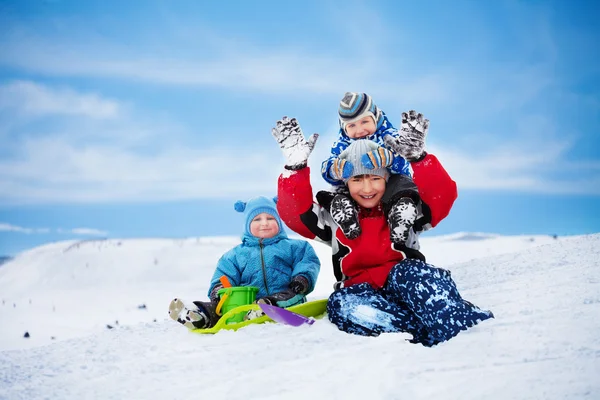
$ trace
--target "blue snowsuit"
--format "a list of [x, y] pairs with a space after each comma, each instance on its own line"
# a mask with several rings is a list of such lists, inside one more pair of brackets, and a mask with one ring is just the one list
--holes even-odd
[[[320, 262], [312, 246], [307, 241], [288, 238], [283, 228], [283, 224], [277, 212], [275, 203], [270, 199], [263, 197], [257, 197], [245, 203], [240, 202], [236, 203], [236, 211], [245, 212], [246, 218], [245, 231], [242, 237], [242, 243], [225, 253], [219, 260], [208, 291], [209, 296], [215, 286], [220, 283], [220, 278], [225, 275], [233, 286], [253, 286], [258, 287], [257, 299], [287, 290], [293, 277], [301, 275], [307, 279], [309, 287], [305, 294], [311, 293], [314, 288], [320, 269]], [[250, 234], [250, 224], [253, 218], [264, 211], [276, 218], [280, 230], [276, 236], [266, 239], [260, 239]], [[294, 301], [301, 303], [306, 301], [305, 295], [298, 295]]]
[[242, 238], [242, 243], [225, 253], [219, 260], [210, 285], [209, 295], [215, 285], [219, 284], [219, 277], [226, 275], [233, 286], [255, 286], [259, 288], [257, 298], [267, 296], [287, 289], [292, 278], [297, 275], [303, 275], [309, 282], [309, 292], [313, 291], [320, 268], [320, 262], [312, 246], [304, 240], [289, 239], [282, 230], [277, 236], [267, 239], [259, 239], [253, 236], [244, 234]]

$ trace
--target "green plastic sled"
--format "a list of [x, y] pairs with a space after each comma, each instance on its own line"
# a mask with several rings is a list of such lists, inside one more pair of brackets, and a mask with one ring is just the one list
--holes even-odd
[[[223, 329], [228, 330], [236, 330], [252, 324], [261, 324], [267, 322], [274, 322], [272, 319], [265, 315], [258, 318], [240, 322], [235, 322], [227, 324], [226, 322], [240, 313], [246, 314], [248, 311], [255, 310], [260, 310], [259, 304], [249, 304], [237, 307], [225, 313], [213, 327], [204, 329], [193, 329], [191, 332], [202, 334], [213, 334]], [[290, 307], [286, 309], [308, 317], [320, 317], [324, 315], [326, 311], [327, 299], [319, 299]]]

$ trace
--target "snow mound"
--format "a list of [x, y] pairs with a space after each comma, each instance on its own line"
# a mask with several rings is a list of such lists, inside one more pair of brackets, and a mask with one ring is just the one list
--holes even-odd
[[[526, 240], [522, 237], [500, 237], [479, 241], [449, 241], [437, 236], [423, 241], [427, 256], [439, 266], [450, 269], [464, 298], [494, 312], [496, 318], [485, 322], [432, 349], [407, 343], [403, 334], [386, 334], [376, 338], [353, 336], [339, 331], [325, 319], [299, 328], [270, 324], [250, 326], [237, 332], [222, 332], [216, 335], [195, 335], [166, 317], [166, 308], [171, 296], [203, 297], [217, 258], [238, 240], [135, 240], [86, 243], [65, 253], [65, 243], [25, 253], [0, 270], [0, 292], [7, 301], [0, 309], [0, 377], [0, 398], [20, 399], [43, 398], [77, 399], [90, 397], [108, 399], [134, 398], [155, 399], [188, 397], [242, 399], [302, 399], [307, 397], [357, 399], [435, 398], [454, 399], [527, 399], [600, 398], [600, 335], [600, 234], [582, 236]], [[317, 252], [324, 264], [316, 297], [328, 296], [331, 281], [327, 248], [316, 243]], [[123, 322], [106, 330], [106, 323], [118, 318]], [[92, 268], [93, 280], [81, 275]], [[22, 339], [25, 328], [31, 333], [30, 339]], [[143, 299], [147, 309], [136, 308]], [[57, 340], [45, 339], [54, 334]]]

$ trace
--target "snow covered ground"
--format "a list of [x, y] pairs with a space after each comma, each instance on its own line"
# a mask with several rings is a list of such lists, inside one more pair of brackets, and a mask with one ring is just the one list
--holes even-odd
[[[450, 270], [464, 298], [494, 312], [496, 319], [487, 321], [432, 349], [407, 343], [402, 334], [386, 334], [376, 338], [352, 336], [339, 331], [325, 319], [310, 326], [296, 328], [274, 324], [253, 325], [236, 332], [224, 331], [212, 336], [193, 334], [167, 317], [168, 302], [178, 296], [188, 300], [205, 298], [208, 283], [219, 255], [239, 242], [236, 238], [222, 237], [175, 240], [162, 239], [65, 242], [48, 245], [23, 253], [0, 268], [0, 399], [178, 399], [182, 398], [215, 399], [529, 399], [600, 398], [600, 234], [554, 238], [547, 236], [507, 236], [463, 233], [422, 239], [422, 245], [429, 262]], [[324, 265], [313, 298], [323, 298], [329, 295], [333, 281], [327, 246], [314, 244]]]

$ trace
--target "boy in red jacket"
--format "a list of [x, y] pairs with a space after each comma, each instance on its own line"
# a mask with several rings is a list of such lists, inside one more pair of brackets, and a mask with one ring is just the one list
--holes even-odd
[[[389, 229], [381, 203], [389, 175], [385, 168], [355, 171], [346, 182], [350, 195], [359, 207], [359, 222], [363, 233], [355, 240], [347, 239], [326, 208], [314, 203], [307, 160], [316, 142], [316, 134], [306, 141], [297, 120], [284, 117], [272, 131], [287, 160], [285, 170], [278, 180], [278, 210], [282, 219], [292, 230], [305, 237], [322, 241], [331, 246], [334, 271], [337, 282], [327, 305], [328, 317], [339, 329], [349, 333], [374, 336], [387, 332], [407, 332], [413, 335], [413, 342], [431, 346], [447, 340], [481, 321], [494, 317], [490, 311], [483, 310], [462, 299], [448, 271], [425, 263], [423, 255], [417, 250], [396, 247], [391, 241]], [[423, 203], [418, 218], [422, 231], [434, 226], [447, 216], [457, 196], [456, 184], [449, 176], [435, 156], [423, 151], [429, 122], [420, 115], [411, 110], [417, 121], [399, 138], [386, 137], [386, 145], [393, 151], [411, 161], [414, 174], [413, 178]], [[360, 160], [367, 150], [365, 141], [356, 141], [349, 146], [344, 156], [350, 162]]]

